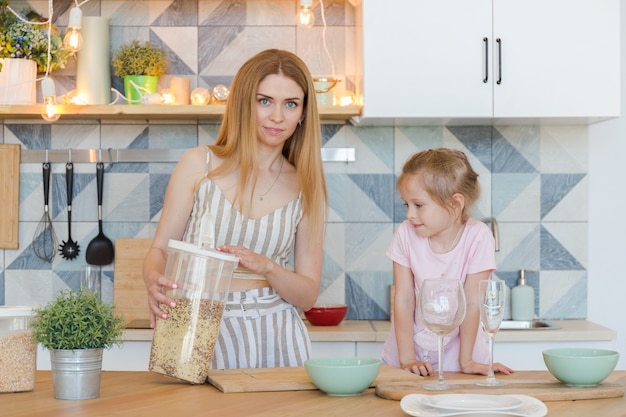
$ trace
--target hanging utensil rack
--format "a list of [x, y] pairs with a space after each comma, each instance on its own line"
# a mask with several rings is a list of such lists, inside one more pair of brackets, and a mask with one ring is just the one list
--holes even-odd
[[180, 158], [187, 149], [110, 149], [60, 149], [48, 150], [44, 149], [36, 150], [22, 149], [20, 163], [41, 163], [43, 160], [51, 163], [63, 163], [70, 161], [77, 163], [90, 163], [101, 162], [111, 164], [123, 162], [125, 163], [136, 162], [178, 162]]
[[[41, 149], [36, 150], [26, 149], [22, 149], [20, 163], [40, 163], [44, 161], [52, 163], [65, 163], [69, 161], [76, 163], [89, 163], [102, 162], [110, 165], [121, 162], [125, 163], [140, 162], [178, 162], [180, 158], [187, 149], [110, 149], [55, 149], [51, 150]], [[355, 148], [321, 148], [322, 162], [341, 162], [348, 163], [356, 161]]]

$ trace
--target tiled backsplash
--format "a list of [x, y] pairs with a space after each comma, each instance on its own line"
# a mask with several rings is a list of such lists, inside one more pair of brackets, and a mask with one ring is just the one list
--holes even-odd
[[[586, 314], [587, 212], [587, 127], [579, 126], [356, 127], [349, 124], [323, 124], [324, 147], [355, 147], [357, 161], [349, 163], [325, 162], [330, 199], [330, 214], [324, 251], [324, 273], [319, 303], [347, 302], [350, 307], [348, 319], [388, 319], [389, 310], [388, 288], [393, 280], [390, 261], [383, 255], [396, 225], [404, 219], [404, 210], [395, 189], [395, 176], [410, 153], [423, 149], [442, 146], [464, 150], [480, 176], [483, 193], [475, 214], [477, 218], [496, 217], [500, 227], [501, 250], [497, 253], [498, 275], [513, 287], [519, 270], [526, 269], [530, 284], [537, 289], [536, 314], [543, 318], [584, 318]], [[263, 49], [276, 46], [297, 52], [316, 74], [329, 72], [319, 41], [322, 31], [319, 11], [316, 7], [316, 27], [308, 31], [296, 28], [293, 22], [296, 8], [295, 0], [245, 1], [172, 0], [168, 2], [91, 0], [82, 7], [86, 15], [111, 16], [111, 49], [130, 39], [149, 40], [167, 46], [171, 64], [169, 75], [190, 76], [193, 87], [227, 83], [244, 59]], [[77, 288], [87, 245], [98, 232], [94, 164], [75, 163], [72, 235], [82, 248], [79, 258], [69, 262], [57, 256], [52, 265], [37, 259], [29, 246], [43, 211], [41, 163], [28, 163], [21, 166], [20, 193], [20, 245], [18, 250], [0, 250], [0, 304], [42, 304], [52, 299], [60, 288]], [[186, 148], [213, 142], [219, 126], [215, 123], [189, 122], [126, 121], [122, 122], [62, 121], [50, 125], [39, 121], [2, 120], [0, 143], [20, 143], [24, 149], [151, 149]], [[152, 162], [106, 164], [104, 187], [104, 230], [109, 239], [153, 236], [172, 164]], [[345, 58], [353, 40], [353, 12], [349, 2], [325, 0], [328, 38], [338, 74], [352, 74], [354, 63]], [[53, 164], [51, 207], [54, 227], [61, 241], [67, 238], [64, 163]], [[103, 298], [112, 302], [113, 265], [103, 267]], [[73, 87], [74, 77], [72, 66], [54, 76], [58, 86]], [[64, 24], [73, 1], [54, 1], [60, 27]], [[114, 79], [114, 87], [121, 88], [119, 80]], [[15, 7], [24, 2], [11, 1]]]

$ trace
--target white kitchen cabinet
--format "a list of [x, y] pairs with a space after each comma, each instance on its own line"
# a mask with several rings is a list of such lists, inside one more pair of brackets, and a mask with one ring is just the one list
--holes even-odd
[[619, 0], [397, 0], [392, 3], [364, 0], [362, 4], [363, 44], [363, 100], [362, 121], [381, 119], [522, 119], [541, 118], [566, 119], [576, 118], [592, 120], [620, 116], [620, 103]]

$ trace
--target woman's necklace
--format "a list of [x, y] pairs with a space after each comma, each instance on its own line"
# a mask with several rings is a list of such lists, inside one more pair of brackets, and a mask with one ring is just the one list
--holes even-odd
[[[457, 232], [456, 236], [455, 237], [452, 242], [448, 248], [444, 253], [450, 252], [456, 244], [460, 236], [463, 229], [464, 229], [464, 225], [462, 225]], [[428, 241], [430, 249], [433, 250], [430, 237], [429, 239], [428, 237]]]
[[281, 162], [280, 164], [278, 173], [272, 184], [270, 186], [264, 193], [260, 193], [259, 196], [261, 201], [265, 200], [264, 199], [264, 196], [273, 188], [281, 174], [282, 168], [284, 161], [285, 157], [281, 157]]

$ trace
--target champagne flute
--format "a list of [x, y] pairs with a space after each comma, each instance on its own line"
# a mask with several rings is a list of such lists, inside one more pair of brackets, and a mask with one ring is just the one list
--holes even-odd
[[458, 386], [444, 382], [443, 371], [443, 348], [444, 336], [452, 331], [460, 325], [465, 317], [466, 309], [466, 301], [463, 286], [459, 280], [443, 279], [426, 279], [422, 284], [420, 290], [418, 308], [418, 316], [422, 321], [426, 328], [438, 336], [438, 382], [430, 384], [425, 384], [424, 388], [430, 390], [449, 390], [458, 388]]
[[488, 337], [489, 349], [489, 368], [487, 378], [476, 383], [478, 386], [499, 386], [504, 385], [507, 383], [495, 378], [493, 366], [494, 362], [494, 344], [495, 336], [499, 329], [503, 318], [505, 304], [504, 281], [497, 279], [481, 280], [479, 283], [479, 304], [481, 324]]

